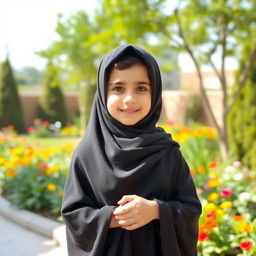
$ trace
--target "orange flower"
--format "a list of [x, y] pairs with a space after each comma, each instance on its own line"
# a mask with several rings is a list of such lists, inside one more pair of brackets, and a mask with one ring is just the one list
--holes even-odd
[[198, 173], [204, 173], [205, 172], [205, 168], [203, 167], [198, 167], [197, 170]]
[[243, 216], [237, 215], [233, 217], [233, 220], [237, 222], [243, 221]]
[[15, 175], [15, 169], [8, 169], [6, 173], [6, 177], [10, 179], [14, 177]]
[[205, 227], [203, 228], [209, 231], [214, 228], [218, 226], [218, 225], [215, 219], [214, 218], [211, 218], [207, 219], [203, 226]]
[[14, 131], [14, 126], [13, 125], [9, 125], [7, 128], [9, 129], [7, 130]]
[[208, 169], [212, 169], [216, 168], [218, 164], [216, 163], [218, 162], [214, 161], [212, 162], [208, 165]]

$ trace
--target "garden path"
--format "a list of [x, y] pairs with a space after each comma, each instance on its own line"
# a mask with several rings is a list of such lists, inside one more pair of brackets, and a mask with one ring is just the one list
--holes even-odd
[[12, 222], [4, 217], [0, 215], [0, 256], [11, 256], [9, 255], [16, 256], [67, 256], [67, 252], [66, 252], [65, 248], [57, 246], [54, 241], [47, 238], [25, 228]]

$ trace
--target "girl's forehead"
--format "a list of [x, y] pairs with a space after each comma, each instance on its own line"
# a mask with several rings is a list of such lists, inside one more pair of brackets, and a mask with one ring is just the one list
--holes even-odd
[[110, 80], [117, 78], [130, 79], [128, 80], [137, 79], [148, 80], [150, 81], [149, 71], [146, 65], [142, 64], [138, 63], [140, 64], [135, 64], [128, 67], [124, 69], [119, 69], [115, 67], [111, 70], [109, 71], [107, 75], [106, 84], [109, 84]]

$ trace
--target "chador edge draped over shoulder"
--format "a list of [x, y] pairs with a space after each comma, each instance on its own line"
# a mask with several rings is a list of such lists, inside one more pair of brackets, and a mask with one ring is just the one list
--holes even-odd
[[[62, 209], [62, 213], [67, 229], [67, 235], [68, 251], [70, 256], [145, 256], [196, 256], [197, 232], [198, 219], [201, 212], [201, 206], [187, 165], [181, 154], [178, 144], [172, 140], [171, 136], [156, 126], [161, 110], [161, 78], [159, 68], [154, 58], [146, 51], [136, 46], [130, 45], [123, 45], [110, 52], [101, 62], [98, 73], [98, 84], [88, 127], [84, 136], [74, 152], [65, 187]], [[136, 124], [131, 126], [125, 126], [111, 117], [107, 111], [106, 100], [106, 80], [109, 67], [121, 56], [126, 53], [136, 54], [144, 61], [148, 69], [151, 83], [152, 100], [150, 113]], [[157, 200], [159, 206], [160, 220], [155, 220], [136, 230], [130, 231], [120, 228], [109, 228], [112, 212], [117, 203], [123, 196], [134, 194], [152, 200]]]

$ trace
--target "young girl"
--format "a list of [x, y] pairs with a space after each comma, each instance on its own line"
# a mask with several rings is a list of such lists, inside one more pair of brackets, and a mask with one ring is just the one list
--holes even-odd
[[198, 218], [201, 212], [201, 206], [187, 165], [181, 154], [178, 144], [162, 129], [156, 126], [161, 110], [161, 78], [159, 68], [154, 58], [146, 51], [136, 46], [130, 45], [122, 45], [109, 53], [100, 64], [98, 75], [98, 86], [93, 105], [90, 121], [85, 135], [74, 152], [70, 169], [66, 183], [62, 208], [62, 212], [67, 230], [67, 236], [68, 252], [70, 256], [90, 255], [103, 256], [196, 256]]

